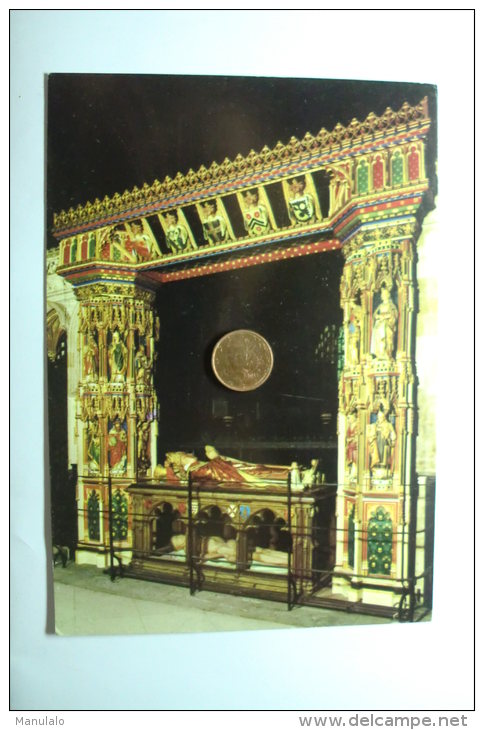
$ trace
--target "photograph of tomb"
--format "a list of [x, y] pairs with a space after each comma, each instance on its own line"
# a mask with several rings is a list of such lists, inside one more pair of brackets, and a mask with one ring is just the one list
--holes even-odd
[[436, 310], [433, 230], [437, 208], [437, 89], [427, 84], [268, 78], [53, 74], [48, 82], [46, 321], [51, 528], [55, 583], [88, 568], [98, 581], [143, 585], [145, 581], [182, 588], [187, 605], [201, 593], [266, 600], [267, 606], [329, 610], [345, 615], [414, 622], [431, 617], [435, 480], [435, 364]]

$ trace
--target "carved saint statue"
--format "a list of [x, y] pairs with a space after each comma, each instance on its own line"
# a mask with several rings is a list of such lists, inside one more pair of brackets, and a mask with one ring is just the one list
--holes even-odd
[[356, 412], [351, 412], [347, 418], [345, 452], [345, 459], [346, 467], [350, 480], [355, 480], [357, 473], [358, 441], [358, 421]]
[[89, 333], [86, 346], [85, 347], [83, 363], [84, 378], [91, 381], [96, 380], [98, 375], [99, 359], [99, 350], [93, 334]]
[[137, 445], [137, 457], [138, 469], [145, 472], [150, 466], [151, 462], [150, 457], [150, 422], [144, 422], [139, 424], [137, 431], [138, 440]]
[[394, 426], [389, 422], [385, 413], [383, 410], [378, 410], [376, 422], [370, 425], [368, 433], [370, 468], [373, 474], [377, 476], [387, 476], [393, 470], [393, 454], [396, 437]]
[[109, 431], [108, 438], [108, 448], [109, 462], [112, 475], [121, 475], [126, 473], [127, 461], [127, 436], [126, 431], [118, 417]]
[[351, 303], [351, 310], [347, 326], [348, 340], [347, 361], [348, 365], [358, 365], [360, 358], [361, 312], [361, 306], [355, 303]]
[[120, 382], [124, 381], [127, 369], [127, 349], [121, 338], [118, 330], [114, 330], [112, 338], [112, 342], [108, 354], [110, 370], [110, 375], [111, 381], [115, 381]]
[[366, 284], [368, 287], [372, 287], [375, 282], [377, 271], [377, 260], [375, 255], [371, 255], [367, 261], [365, 274]]
[[86, 431], [86, 445], [88, 472], [91, 473], [99, 473], [100, 455], [100, 444], [99, 429], [97, 421], [89, 422]]
[[371, 353], [378, 359], [392, 359], [394, 352], [394, 346], [395, 336], [398, 319], [398, 311], [390, 296], [390, 292], [384, 285], [381, 290], [381, 301], [373, 315], [373, 325], [371, 341]]

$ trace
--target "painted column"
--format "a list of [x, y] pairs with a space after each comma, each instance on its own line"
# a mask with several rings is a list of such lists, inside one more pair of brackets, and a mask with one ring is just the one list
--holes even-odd
[[415, 449], [414, 416], [416, 403], [414, 347], [415, 329], [415, 240], [418, 227], [414, 217], [407, 216], [403, 224], [380, 220], [348, 237], [343, 248], [346, 260], [341, 281], [341, 305], [343, 309], [345, 333], [345, 363], [340, 384], [339, 415], [339, 451], [345, 455], [340, 461], [337, 526], [338, 544], [333, 591], [349, 599], [390, 606], [397, 604], [400, 589], [413, 567], [413, 559], [409, 554], [409, 537], [411, 510], [411, 490], [415, 480]]
[[[81, 358], [81, 376], [78, 389], [78, 411], [81, 452], [78, 487], [79, 543], [76, 555], [78, 562], [87, 562], [102, 566], [106, 565], [109, 548], [108, 477], [112, 478], [115, 550], [121, 551], [124, 561], [129, 561], [132, 538], [130, 519], [129, 498], [126, 488], [135, 481], [150, 478], [156, 463], [155, 421], [157, 412], [153, 381], [154, 341], [155, 337], [153, 309], [154, 294], [132, 283], [104, 284], [87, 284], [76, 291], [80, 306], [79, 325], [79, 343]], [[104, 509], [100, 516], [101, 528], [98, 534], [91, 524], [93, 518], [94, 491]], [[91, 497], [91, 511], [87, 509]]]

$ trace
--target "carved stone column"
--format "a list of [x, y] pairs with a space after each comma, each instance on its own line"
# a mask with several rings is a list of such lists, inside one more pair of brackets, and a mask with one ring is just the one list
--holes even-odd
[[[132, 283], [96, 283], [78, 288], [76, 292], [80, 304], [79, 325], [79, 346], [81, 361], [81, 375], [78, 387], [78, 412], [80, 446], [78, 500], [80, 542], [76, 556], [79, 561], [104, 565], [109, 547], [108, 477], [112, 484], [115, 547], [123, 550], [127, 560], [132, 543], [128, 487], [133, 482], [151, 477], [156, 461], [156, 431], [157, 405], [153, 382], [153, 371], [155, 336], [153, 306], [154, 294]], [[95, 499], [100, 504], [100, 529], [96, 526]]]
[[413, 567], [409, 536], [412, 507], [412, 490], [415, 483], [415, 411], [416, 403], [414, 346], [416, 310], [415, 243], [418, 227], [416, 219], [407, 215], [405, 223], [397, 224], [387, 221], [365, 227], [347, 238], [344, 248], [346, 261], [341, 282], [341, 305], [343, 309], [345, 334], [345, 362], [339, 389], [339, 448], [344, 457], [340, 461], [337, 525], [338, 545], [333, 590], [349, 599], [391, 606], [398, 603], [400, 591]]

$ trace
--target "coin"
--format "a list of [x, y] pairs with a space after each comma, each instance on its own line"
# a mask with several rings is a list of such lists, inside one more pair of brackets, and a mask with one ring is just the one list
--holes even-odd
[[215, 346], [212, 355], [212, 367], [218, 380], [229, 389], [242, 392], [254, 390], [261, 386], [271, 374], [274, 360], [272, 350], [265, 338], [252, 330], [234, 330], [222, 337]]

